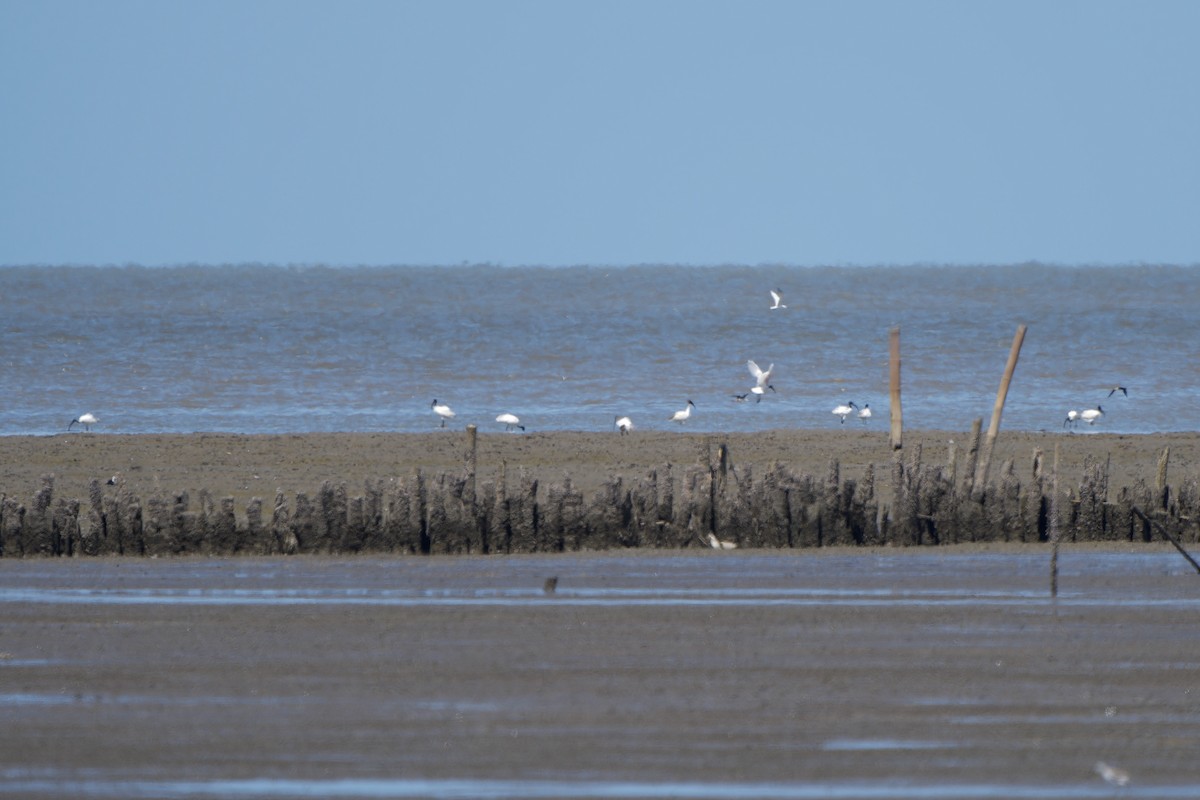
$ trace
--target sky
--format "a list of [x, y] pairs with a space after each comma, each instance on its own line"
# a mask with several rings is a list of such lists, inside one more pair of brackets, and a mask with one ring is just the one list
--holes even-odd
[[343, 1], [291, 0], [0, 0], [0, 265], [245, 263], [357, 265], [494, 263], [500, 265], [744, 264], [831, 265], [1056, 263], [1061, 264], [1200, 264], [1200, 2], [1054, 2], [674, 0]]

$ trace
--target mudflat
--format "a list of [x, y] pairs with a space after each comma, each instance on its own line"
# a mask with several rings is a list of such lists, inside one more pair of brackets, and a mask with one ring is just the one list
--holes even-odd
[[[269, 502], [277, 493], [314, 492], [325, 481], [346, 484], [352, 491], [366, 481], [409, 475], [418, 469], [434, 472], [461, 470], [467, 462], [468, 438], [464, 430], [447, 430], [424, 434], [360, 433], [272, 435], [190, 434], [107, 435], [103, 433], [0, 437], [0, 493], [19, 498], [31, 497], [47, 474], [55, 476], [55, 496], [86, 499], [88, 483], [119, 474], [136, 497], [206, 489], [215, 497], [234, 496], [239, 512], [253, 496]], [[479, 433], [476, 444], [479, 479], [486, 480], [503, 467], [511, 474], [523, 469], [546, 485], [569, 474], [575, 486], [589, 494], [613, 475], [634, 479], [663, 464], [690, 465], [702, 460], [720, 444], [726, 444], [735, 466], [767, 467], [780, 462], [799, 472], [822, 476], [836, 459], [843, 478], [859, 478], [870, 463], [885, 476], [894, 454], [883, 426], [867, 428], [851, 421], [827, 430], [781, 430], [756, 433], [698, 434], [681, 431], [635, 431], [631, 434], [571, 432], [513, 434]], [[1010, 458], [1020, 479], [1030, 476], [1035, 451], [1042, 451], [1048, 467], [1057, 446], [1064, 485], [1078, 484], [1087, 459], [1107, 465], [1113, 490], [1143, 479], [1153, 486], [1160, 455], [1169, 446], [1169, 483], [1200, 476], [1200, 432], [1121, 436], [1101, 433], [1008, 432], [1001, 431], [992, 460], [993, 477]], [[916, 431], [904, 433], [901, 455], [908, 460], [919, 452], [925, 463], [948, 463], [952, 442], [960, 465], [966, 463], [968, 432]]]
[[1047, 594], [1048, 545], [789, 551], [639, 551], [517, 556], [177, 559], [48, 559], [0, 561], [0, 796], [491, 797], [1121, 797], [1093, 769], [1099, 760], [1130, 772], [1127, 797], [1192, 797], [1200, 793], [1200, 577], [1170, 548], [1145, 545], [1063, 547], [1058, 599]]

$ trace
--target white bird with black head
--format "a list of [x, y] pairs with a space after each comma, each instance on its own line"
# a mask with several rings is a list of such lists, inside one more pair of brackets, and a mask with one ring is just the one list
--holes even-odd
[[510, 431], [514, 428], [519, 428], [521, 431], [525, 431], [525, 427], [520, 422], [519, 418], [515, 415], [511, 413], [503, 413], [496, 417], [496, 422], [505, 424], [506, 428], [506, 431]]
[[456, 416], [455, 412], [446, 404], [439, 404], [438, 400], [434, 399], [431, 404], [431, 408], [439, 417], [441, 421], [440, 427], [444, 428], [447, 420], [452, 419]]
[[858, 407], [852, 400], [847, 404], [842, 404], [835, 407], [832, 411], [833, 414], [840, 416], [840, 422], [844, 424], [845, 418], [858, 409]]
[[85, 431], [90, 431], [91, 425], [97, 424], [98, 420], [91, 412], [85, 413], [72, 420], [68, 427], [69, 432], [75, 424], [79, 424], [83, 427]]
[[685, 407], [681, 410], [675, 412], [668, 420], [669, 421], [679, 422], [682, 425], [690, 416], [692, 410], [696, 405], [689, 399]]
[[762, 397], [767, 389], [773, 392], [777, 391], [771, 383], [771, 379], [775, 368], [775, 364], [771, 363], [766, 371], [762, 370], [753, 360], [747, 360], [747, 367], [750, 373], [755, 379], [755, 386], [750, 390], [756, 397], [756, 402], [761, 402]]

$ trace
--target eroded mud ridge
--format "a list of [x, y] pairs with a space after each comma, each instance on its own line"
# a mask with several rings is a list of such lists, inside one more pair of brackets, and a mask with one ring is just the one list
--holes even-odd
[[[0, 547], [6, 557], [100, 555], [261, 554], [387, 552], [424, 554], [549, 552], [641, 547], [660, 548], [708, 547], [713, 538], [739, 547], [792, 548], [857, 545], [939, 545], [971, 542], [1148, 541], [1172, 534], [1185, 544], [1200, 541], [1200, 488], [1195, 474], [1169, 480], [1170, 446], [1133, 468], [1133, 478], [1115, 486], [1113, 456], [1088, 450], [1081, 462], [1054, 468], [1052, 456], [1038, 446], [1019, 469], [1016, 457], [998, 451], [983, 482], [978, 438], [927, 459], [921, 441], [868, 462], [848, 449], [853, 466], [847, 469], [834, 449], [810, 451], [796, 463], [735, 460], [730, 453], [747, 451], [747, 442], [706, 436], [687, 439], [691, 456], [656, 465], [628, 463], [620, 437], [604, 437], [601, 452], [626, 469], [607, 468], [592, 455], [563, 456], [560, 437], [506, 439], [526, 448], [496, 459], [471, 436], [438, 441], [456, 455], [428, 453], [428, 463], [458, 461], [459, 466], [401, 466], [399, 477], [364, 476], [353, 480], [322, 479], [316, 489], [240, 499], [210, 488], [172, 491], [117, 475], [89, 480], [85, 498], [65, 496], [49, 473], [30, 497], [6, 491], [0, 503]], [[592, 440], [566, 440], [567, 447]]]

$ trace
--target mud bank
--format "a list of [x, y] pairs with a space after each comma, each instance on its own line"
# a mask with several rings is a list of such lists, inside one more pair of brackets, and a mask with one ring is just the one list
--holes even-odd
[[1, 440], [0, 544], [6, 556], [105, 554], [150, 555], [317, 552], [499, 553], [644, 547], [677, 548], [702, 544], [709, 534], [745, 547], [796, 547], [1044, 541], [1058, 534], [1068, 541], [1150, 541], [1156, 532], [1140, 512], [1150, 515], [1184, 541], [1196, 541], [1200, 516], [1196, 434], [1141, 436], [1007, 433], [999, 439], [986, 484], [974, 485], [977, 440], [944, 432], [908, 433], [903, 450], [893, 451], [880, 431], [841, 429], [834, 431], [787, 431], [719, 436], [677, 433], [480, 435], [449, 431], [426, 435], [367, 434], [268, 436], [223, 435], [10, 437]]

